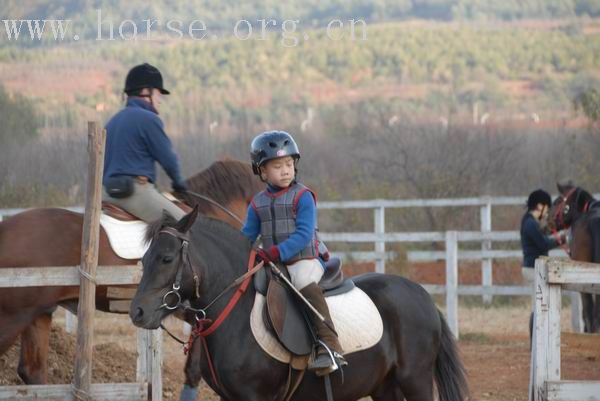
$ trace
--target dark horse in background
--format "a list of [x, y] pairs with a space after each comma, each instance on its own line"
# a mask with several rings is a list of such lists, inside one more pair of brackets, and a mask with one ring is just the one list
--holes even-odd
[[[569, 251], [571, 259], [584, 262], [600, 263], [600, 203], [587, 191], [568, 182], [556, 184], [561, 195], [554, 201], [549, 213], [549, 227], [554, 230], [570, 229]], [[600, 295], [594, 295], [582, 292], [582, 309], [585, 332], [600, 332]]]
[[[21, 344], [18, 374], [26, 384], [42, 384], [47, 382], [47, 362], [52, 314], [58, 304], [76, 311], [80, 287], [71, 287], [50, 287], [4, 288], [0, 291], [0, 354], [4, 353], [21, 335]], [[80, 263], [83, 215], [59, 208], [40, 208], [22, 212], [0, 223], [0, 267], [63, 266], [74, 266]], [[212, 199], [228, 209], [243, 220], [249, 203], [253, 195], [264, 187], [254, 175], [249, 164], [231, 160], [214, 162], [208, 169], [194, 176], [187, 181], [189, 189]], [[239, 230], [240, 223], [220, 209], [186, 194], [183, 200], [190, 205], [199, 207], [201, 212], [230, 224]], [[137, 262], [120, 258], [112, 251], [105, 232], [100, 229], [99, 265], [131, 265]], [[106, 286], [97, 286], [96, 305], [98, 310], [109, 311], [109, 303]], [[189, 383], [192, 387], [198, 383]]]
[[[371, 273], [352, 278], [355, 285], [367, 294], [375, 304], [383, 320], [383, 335], [380, 341], [371, 348], [346, 355], [348, 365], [343, 370], [343, 379], [339, 371], [332, 375], [333, 394], [336, 401], [354, 401], [370, 395], [374, 401], [433, 401], [435, 381], [441, 401], [460, 401], [465, 399], [468, 391], [463, 366], [458, 354], [456, 342], [445, 320], [427, 292], [418, 284], [399, 276]], [[164, 308], [163, 297], [174, 288], [178, 288], [179, 295], [197, 309], [209, 304], [213, 306], [206, 316], [213, 320], [225, 308], [230, 296], [219, 298], [218, 294], [246, 272], [252, 244], [239, 231], [217, 220], [200, 216], [194, 211], [177, 222], [166, 219], [148, 234], [153, 240], [143, 259], [143, 276], [131, 305], [130, 316], [135, 326], [156, 330], [164, 318], [174, 311]], [[251, 333], [250, 318], [256, 293], [253, 282], [217, 331], [207, 337], [207, 353], [200, 347], [195, 347], [192, 354], [194, 366], [186, 366], [186, 375], [195, 368], [214, 391], [227, 401], [248, 401], [281, 400], [287, 390], [288, 366], [268, 356], [259, 346]], [[317, 401], [326, 399], [323, 381], [311, 372], [307, 372], [291, 399], [297, 401]], [[214, 381], [206, 354], [210, 356], [216, 373]], [[189, 243], [189, 250], [180, 236], [184, 236]], [[193, 277], [200, 277], [196, 285]]]

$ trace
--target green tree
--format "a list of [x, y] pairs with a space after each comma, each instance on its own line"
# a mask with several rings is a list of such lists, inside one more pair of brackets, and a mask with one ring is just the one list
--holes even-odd
[[593, 88], [581, 93], [575, 98], [574, 103], [575, 109], [577, 110], [581, 109], [583, 112], [591, 121], [596, 122], [600, 121], [600, 93], [597, 89]]
[[12, 96], [0, 85], [0, 120], [2, 123], [0, 127], [0, 146], [9, 142], [25, 142], [37, 136], [40, 125], [40, 120], [33, 104], [30, 100], [23, 96], [17, 94]]

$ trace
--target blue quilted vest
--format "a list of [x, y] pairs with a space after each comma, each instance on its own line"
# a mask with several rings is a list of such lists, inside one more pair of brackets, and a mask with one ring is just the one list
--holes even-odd
[[[261, 222], [261, 236], [264, 248], [269, 249], [272, 245], [276, 245], [286, 240], [290, 235], [296, 231], [296, 208], [301, 195], [305, 192], [310, 192], [316, 200], [316, 196], [312, 190], [302, 184], [294, 183], [288, 188], [275, 193], [271, 193], [265, 190], [256, 195], [252, 202], [255, 210]], [[290, 259], [287, 263], [292, 263], [301, 259], [308, 259], [317, 258], [319, 253], [319, 243], [315, 231], [311, 240], [304, 249]]]

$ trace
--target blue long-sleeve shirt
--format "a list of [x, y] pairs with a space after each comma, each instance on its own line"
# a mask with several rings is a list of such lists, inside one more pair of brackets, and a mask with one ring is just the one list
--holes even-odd
[[[317, 216], [317, 212], [315, 200], [310, 192], [306, 191], [299, 197], [296, 213], [296, 230], [288, 238], [277, 245], [280, 255], [281, 261], [286, 262], [296, 255], [309, 244], [312, 239], [316, 228]], [[261, 224], [260, 219], [253, 207], [249, 205], [247, 212], [246, 222], [241, 232], [248, 237], [253, 243], [260, 233]], [[279, 191], [281, 189], [268, 185], [267, 190], [272, 193]]]
[[159, 163], [174, 183], [179, 184], [184, 182], [181, 173], [179, 163], [171, 142], [165, 132], [163, 123], [152, 105], [140, 98], [129, 98], [125, 108], [112, 117], [106, 125], [107, 132], [103, 179], [104, 183], [109, 177], [121, 175], [138, 176], [144, 176], [149, 178], [151, 182], [156, 182], [156, 174], [155, 161]]
[[539, 224], [531, 213], [527, 212], [522, 218], [520, 234], [523, 253], [523, 267], [528, 267], [533, 268], [535, 260], [540, 256], [548, 256], [548, 252], [559, 245], [557, 240], [553, 237], [544, 235]]

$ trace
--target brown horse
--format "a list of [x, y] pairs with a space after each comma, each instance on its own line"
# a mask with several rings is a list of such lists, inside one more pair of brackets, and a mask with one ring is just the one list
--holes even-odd
[[[600, 263], [600, 206], [596, 199], [587, 191], [570, 183], [566, 184], [558, 183], [557, 187], [561, 195], [554, 201], [549, 213], [549, 227], [554, 230], [570, 229], [569, 251], [571, 259], [578, 261]], [[584, 332], [600, 332], [600, 296], [581, 292]]]
[[[18, 374], [26, 384], [42, 384], [47, 382], [47, 361], [52, 314], [58, 304], [75, 311], [80, 289], [76, 287], [47, 287], [3, 288], [0, 294], [0, 354], [4, 353], [21, 334], [21, 349]], [[0, 267], [63, 266], [74, 266], [80, 263], [83, 215], [59, 208], [40, 208], [22, 212], [0, 223]], [[238, 161], [226, 160], [213, 163], [209, 168], [187, 180], [190, 191], [201, 194], [221, 205], [243, 220], [251, 197], [264, 187], [252, 171], [250, 165]], [[223, 221], [239, 229], [241, 223], [224, 211], [191, 195], [185, 194], [181, 199], [192, 206], [198, 205], [201, 213]], [[99, 265], [129, 265], [138, 262], [120, 258], [111, 250], [106, 233], [100, 229]], [[109, 311], [109, 303], [106, 286], [97, 286], [96, 305], [98, 310]]]

